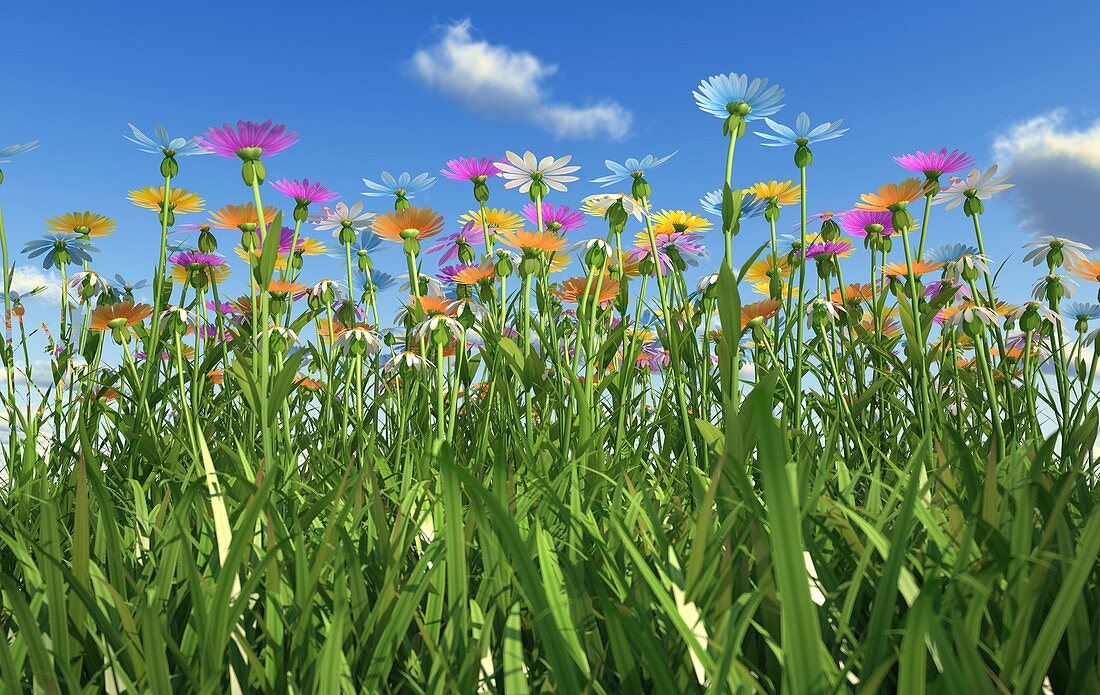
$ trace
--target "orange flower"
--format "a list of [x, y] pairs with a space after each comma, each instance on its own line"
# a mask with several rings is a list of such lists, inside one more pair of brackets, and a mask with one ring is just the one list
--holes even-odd
[[130, 327], [142, 322], [152, 314], [152, 307], [146, 304], [126, 301], [108, 305], [103, 305], [96, 308], [93, 312], [91, 318], [91, 330], [103, 331], [110, 330], [116, 327]]
[[324, 384], [318, 380], [312, 378], [301, 376], [295, 377], [295, 382], [298, 386], [315, 391], [323, 390]]
[[566, 245], [566, 240], [553, 233], [547, 232], [531, 232], [521, 229], [515, 230], [504, 230], [498, 233], [498, 239], [505, 245], [519, 251], [532, 251], [544, 253], [552, 253], [562, 250]]
[[865, 210], [882, 211], [890, 211], [890, 207], [902, 203], [910, 203], [921, 197], [925, 192], [922, 182], [916, 178], [909, 178], [897, 184], [891, 183], [882, 185], [877, 192], [862, 194], [860, 199], [864, 202], [856, 203], [856, 208]]
[[444, 219], [434, 209], [417, 207], [410, 208], [376, 216], [372, 221], [374, 233], [384, 239], [398, 242], [403, 241], [401, 235], [404, 230], [412, 230], [416, 232], [416, 239], [425, 239], [436, 235], [443, 229]]
[[769, 299], [741, 306], [740, 322], [741, 330], [743, 333], [754, 318], [760, 318], [766, 321], [776, 314], [781, 306], [781, 302], [773, 299]]
[[[567, 303], [579, 304], [582, 297], [589, 299], [596, 297], [597, 287], [601, 281], [597, 278], [593, 278], [590, 284], [587, 277], [573, 277], [562, 282], [553, 292], [558, 297]], [[616, 298], [619, 292], [620, 287], [618, 282], [605, 275], [599, 288], [598, 303], [602, 304]]]
[[[221, 229], [237, 229], [244, 224], [259, 225], [259, 219], [255, 206], [252, 202], [242, 205], [227, 205], [211, 214], [210, 222], [212, 226]], [[278, 208], [271, 206], [264, 206], [264, 219], [265, 225], [271, 223], [279, 212]]]
[[452, 279], [456, 284], [467, 285], [474, 285], [482, 281], [493, 279], [495, 272], [495, 265], [492, 261], [488, 261], [477, 267], [465, 267], [453, 275]]
[[295, 294], [296, 296], [309, 289], [306, 285], [298, 283], [273, 279], [268, 283], [267, 292], [274, 294]]
[[853, 283], [841, 289], [834, 290], [831, 295], [832, 302], [839, 303], [865, 301], [869, 301], [872, 297], [872, 288], [870, 284], [863, 284]]
[[214, 370], [210, 370], [206, 375], [209, 381], [214, 384], [222, 384], [224, 380], [224, 374], [223, 370], [216, 369]]
[[800, 202], [800, 187], [790, 180], [782, 182], [773, 181], [767, 182], [758, 182], [742, 192], [751, 194], [756, 198], [780, 207]]
[[1077, 264], [1069, 265], [1068, 269], [1071, 273], [1084, 280], [1092, 282], [1100, 281], [1100, 261], [1094, 260], [1087, 260]]
[[[420, 308], [425, 317], [447, 315], [453, 315], [457, 308], [454, 302], [446, 298], [427, 295], [422, 295], [419, 299]], [[415, 302], [415, 297], [410, 297], [411, 302]]]
[[[914, 261], [912, 264], [913, 274], [918, 277], [925, 274], [939, 270], [943, 267], [943, 264], [929, 261]], [[882, 271], [885, 276], [893, 278], [900, 277], [908, 277], [908, 268], [904, 262], [896, 262], [882, 267]]]

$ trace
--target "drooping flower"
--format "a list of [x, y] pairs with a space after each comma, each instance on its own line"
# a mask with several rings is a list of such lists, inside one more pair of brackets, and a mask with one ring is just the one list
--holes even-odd
[[933, 204], [946, 204], [946, 210], [955, 209], [966, 201], [975, 199], [979, 201], [988, 200], [998, 193], [1011, 188], [1014, 184], [1004, 183], [1010, 178], [1011, 174], [997, 175], [998, 165], [994, 164], [983, 173], [978, 169], [971, 170], [965, 179], [952, 183], [948, 188], [943, 190], [932, 200]]
[[474, 245], [484, 243], [484, 233], [477, 227], [473, 221], [468, 221], [460, 231], [443, 237], [440, 242], [428, 247], [425, 251], [428, 255], [443, 251], [438, 263], [446, 263], [456, 260], [464, 249], [468, 249], [469, 257], [472, 259]]
[[[561, 234], [565, 234], [580, 228], [585, 224], [583, 212], [571, 210], [567, 205], [556, 206], [549, 202], [544, 201], [541, 205], [544, 228], [549, 231]], [[533, 225], [537, 224], [537, 217], [535, 205], [529, 203], [523, 207], [523, 216]]]
[[1059, 266], [1065, 263], [1072, 266], [1085, 262], [1087, 258], [1084, 252], [1093, 250], [1091, 246], [1065, 238], [1050, 236], [1043, 236], [1026, 243], [1022, 247], [1031, 249], [1024, 257], [1024, 262], [1032, 262], [1033, 266], [1038, 266], [1050, 260], [1054, 265]]
[[[182, 188], [171, 188], [169, 195], [169, 209], [176, 214], [183, 214], [197, 212], [202, 212], [205, 200], [198, 195]], [[164, 187], [145, 187], [145, 188], [129, 191], [128, 199], [136, 206], [160, 212], [164, 206]]]
[[271, 188], [293, 199], [300, 205], [305, 205], [330, 202], [337, 199], [337, 194], [318, 182], [311, 182], [307, 179], [297, 180], [291, 180], [283, 178], [271, 182]]
[[924, 186], [920, 180], [915, 178], [910, 178], [898, 183], [890, 183], [880, 186], [876, 192], [861, 194], [861, 202], [856, 203], [856, 209], [884, 212], [892, 212], [891, 208], [900, 205], [905, 205], [919, 199], [924, 193]]
[[128, 140], [136, 144], [142, 152], [176, 157], [209, 154], [197, 137], [185, 138], [181, 137], [171, 138], [166, 128], [160, 124], [154, 126], [152, 138], [148, 136], [132, 124], [128, 124], [133, 136], [123, 136]]
[[421, 240], [435, 236], [443, 229], [444, 219], [434, 209], [417, 207], [412, 207], [380, 215], [373, 219], [373, 230], [375, 234], [386, 240], [399, 242], [404, 240], [404, 235], [416, 239]]
[[99, 251], [84, 236], [71, 232], [52, 232], [26, 243], [22, 251], [32, 259], [42, 256], [42, 265], [46, 270], [52, 267], [59, 268], [69, 264], [78, 265], [92, 262], [91, 253]]
[[46, 221], [47, 229], [52, 232], [70, 232], [86, 237], [96, 237], [105, 236], [114, 231], [117, 227], [116, 221], [103, 215], [89, 211], [79, 212], [75, 211], [54, 216]]
[[98, 306], [92, 313], [90, 323], [91, 329], [97, 331], [113, 330], [117, 327], [131, 327], [143, 321], [152, 315], [152, 307], [147, 304], [130, 302], [126, 301]]
[[611, 174], [593, 179], [591, 183], [600, 183], [602, 187], [607, 187], [613, 184], [633, 179], [643, 178], [651, 171], [657, 168], [674, 156], [676, 151], [663, 157], [656, 157], [652, 155], [647, 155], [640, 160], [632, 157], [627, 159], [621, 164], [612, 160], [605, 160], [605, 166], [610, 170]]
[[[240, 229], [242, 225], [259, 226], [259, 216], [253, 203], [248, 203], [241, 205], [227, 205], [212, 213], [210, 217], [210, 223], [212, 227], [225, 230]], [[275, 206], [264, 206], [263, 212], [265, 225], [270, 224], [280, 212]]]
[[942, 148], [938, 152], [934, 149], [927, 152], [916, 151], [916, 153], [893, 157], [894, 161], [905, 169], [923, 174], [929, 179], [938, 179], [941, 175], [962, 170], [974, 163], [974, 159], [965, 153], [954, 150], [949, 153], [946, 148]]
[[842, 119], [831, 122], [826, 122], [811, 128], [809, 116], [803, 111], [797, 118], [793, 129], [768, 118], [763, 119], [773, 133], [756, 132], [755, 134], [769, 141], [760, 144], [766, 146], [777, 147], [790, 145], [803, 146], [841, 137], [847, 132], [847, 128], [841, 129]]
[[109, 292], [111, 288], [109, 281], [103, 277], [96, 271], [89, 270], [87, 271], [81, 271], [73, 274], [70, 280], [69, 286], [80, 292], [80, 298], [86, 301], [101, 293]]
[[724, 75], [716, 75], [702, 81], [693, 95], [700, 109], [716, 117], [725, 119], [732, 115], [738, 115], [746, 121], [757, 120], [777, 113], [783, 106], [781, 102], [786, 92], [777, 85], [768, 86], [767, 78], [755, 78], [750, 81], [746, 74], [731, 73]]
[[392, 195], [400, 199], [410, 199], [432, 187], [436, 181], [436, 177], [432, 177], [426, 172], [421, 173], [414, 177], [408, 172], [403, 172], [395, 177], [387, 171], [383, 171], [380, 176], [380, 182], [375, 182], [369, 179], [363, 178], [363, 182], [370, 190], [361, 193], [369, 197], [383, 197]]
[[461, 157], [447, 161], [446, 168], [440, 170], [441, 175], [452, 180], [463, 180], [473, 182], [478, 179], [486, 179], [490, 177], [499, 175], [500, 171], [495, 164], [499, 161], [504, 161], [493, 157], [478, 158], [472, 157]]
[[261, 123], [239, 120], [235, 128], [227, 124], [220, 127], [211, 127], [198, 140], [198, 144], [207, 151], [216, 155], [227, 158], [239, 157], [243, 160], [257, 160], [262, 156], [273, 156], [279, 154], [298, 142], [298, 134], [293, 131], [287, 131], [284, 125], [276, 124], [270, 119]]
[[895, 233], [892, 223], [892, 213], [887, 211], [856, 209], [843, 212], [839, 217], [839, 224], [845, 232], [855, 237], [864, 238], [870, 233], [877, 231], [882, 236], [889, 236]]
[[780, 207], [797, 203], [800, 199], [800, 187], [791, 180], [781, 182], [773, 180], [767, 182], [758, 182], [743, 191], [765, 202], [765, 206], [775, 205], [773, 206]]
[[363, 212], [363, 201], [356, 201], [353, 205], [349, 206], [342, 202], [336, 204], [335, 209], [323, 208], [323, 215], [315, 216], [312, 221], [317, 231], [327, 231], [332, 230], [334, 236], [339, 236], [342, 229], [347, 228], [357, 232], [368, 230], [371, 226], [371, 219], [375, 217], [375, 212]]
[[548, 232], [531, 232], [521, 229], [515, 230], [505, 230], [501, 231], [498, 238], [504, 245], [519, 251], [529, 251], [539, 253], [552, 253], [562, 250], [567, 244], [565, 239], [555, 234]]
[[537, 194], [544, 198], [547, 192], [546, 187], [562, 192], [568, 191], [565, 184], [577, 181], [578, 177], [569, 175], [579, 170], [579, 166], [569, 164], [572, 158], [571, 154], [561, 157], [546, 156], [540, 160], [530, 151], [526, 151], [522, 157], [511, 151], [506, 151], [507, 161], [496, 162], [495, 166], [500, 170], [501, 174], [506, 181], [505, 188], [509, 189], [518, 188], [523, 193], [531, 193], [533, 184], [539, 183]]
[[663, 210], [653, 213], [651, 219], [654, 232], [663, 234], [678, 233], [688, 233], [693, 234], [710, 230], [713, 225], [709, 220], [684, 210]]

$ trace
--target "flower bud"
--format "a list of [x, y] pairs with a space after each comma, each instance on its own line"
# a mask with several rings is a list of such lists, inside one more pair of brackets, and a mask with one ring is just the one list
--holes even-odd
[[794, 155], [794, 162], [796, 167], [800, 169], [808, 167], [813, 161], [812, 153], [806, 144], [802, 144], [803, 138], [799, 138], [798, 145]]
[[293, 218], [297, 223], [305, 222], [308, 218], [308, 202], [300, 201], [302, 202], [297, 202], [293, 211]]
[[969, 191], [966, 194], [966, 199], [964, 203], [964, 213], [969, 217], [979, 216], [984, 213], [984, 204], [982, 200], [975, 195], [977, 194]]
[[173, 155], [166, 155], [160, 165], [160, 172], [162, 177], [168, 178], [177, 176], [179, 171], [178, 164]]
[[485, 181], [485, 177], [478, 176], [474, 181], [474, 188], [473, 192], [475, 200], [479, 203], [484, 204], [490, 199], [490, 191]]
[[209, 226], [204, 225], [199, 228], [198, 247], [201, 252], [206, 253], [212, 253], [216, 251], [218, 247], [217, 239], [211, 231]]
[[644, 200], [649, 198], [652, 194], [651, 186], [645, 179], [639, 171], [633, 174], [634, 181], [632, 185], [632, 197], [638, 200]]

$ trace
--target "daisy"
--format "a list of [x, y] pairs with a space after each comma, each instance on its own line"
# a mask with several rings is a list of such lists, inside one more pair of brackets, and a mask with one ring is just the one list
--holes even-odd
[[912, 154], [893, 157], [894, 161], [905, 169], [924, 174], [926, 178], [935, 180], [945, 173], [953, 173], [964, 169], [974, 163], [974, 159], [965, 153], [954, 150], [949, 153], [945, 147], [938, 151], [934, 150], [926, 152], [917, 151]]
[[473, 255], [473, 245], [484, 243], [484, 235], [482, 231], [476, 228], [473, 221], [468, 221], [460, 231], [443, 237], [441, 241], [427, 248], [425, 253], [432, 254], [444, 251], [439, 260], [440, 264], [451, 262], [459, 258], [460, 252], [467, 249], [471, 259]]
[[79, 212], [75, 211], [54, 216], [46, 221], [47, 229], [52, 232], [70, 232], [86, 237], [98, 237], [108, 235], [117, 228], [117, 223], [111, 218], [89, 211]]
[[[767, 206], [767, 200], [755, 196], [750, 193], [743, 196], [740, 211], [740, 219], [750, 219], [763, 214]], [[707, 193], [699, 202], [706, 212], [717, 217], [722, 217], [723, 195], [721, 189]]]
[[750, 81], [747, 75], [732, 73], [724, 75], [716, 75], [702, 81], [693, 95], [699, 108], [705, 112], [723, 119], [736, 115], [747, 121], [760, 119], [777, 113], [783, 106], [781, 102], [786, 92], [776, 84], [769, 87], [767, 78], [755, 78]]
[[619, 295], [620, 286], [618, 282], [604, 274], [602, 281], [598, 278], [578, 277], [570, 278], [559, 283], [553, 290], [553, 294], [563, 301], [572, 304], [580, 304], [582, 300], [587, 301], [595, 299], [600, 306], [615, 299]]
[[608, 210], [617, 202], [622, 201], [623, 207], [625, 211], [639, 221], [643, 219], [644, 212], [648, 209], [648, 201], [644, 203], [635, 199], [624, 193], [598, 194], [588, 196], [583, 199], [581, 209], [585, 214], [598, 217], [606, 217]]
[[324, 214], [313, 218], [314, 226], [317, 231], [333, 231], [333, 236], [340, 237], [342, 231], [346, 229], [355, 232], [361, 232], [371, 227], [370, 220], [376, 216], [374, 212], [363, 212], [363, 201], [356, 201], [351, 207], [342, 202], [336, 204], [335, 209], [322, 208]]
[[710, 221], [702, 217], [683, 210], [662, 210], [652, 214], [653, 229], [657, 233], [689, 233], [693, 234], [710, 230], [713, 225]]
[[1014, 184], [1005, 183], [1011, 174], [997, 175], [998, 165], [994, 164], [983, 173], [978, 169], [971, 170], [965, 179], [952, 183], [950, 187], [942, 191], [932, 199], [933, 204], [946, 204], [946, 210], [952, 210], [966, 202], [967, 213], [968, 217], [975, 212], [979, 214], [985, 210], [982, 201], [988, 200], [998, 193], [1011, 188]]
[[506, 151], [507, 162], [497, 162], [496, 166], [505, 180], [505, 188], [509, 189], [518, 188], [523, 193], [529, 193], [533, 199], [545, 197], [549, 188], [562, 192], [567, 191], [566, 183], [577, 181], [578, 177], [569, 175], [579, 170], [579, 166], [568, 164], [572, 159], [571, 155], [556, 158], [549, 155], [540, 160], [530, 151], [526, 151], [522, 157], [511, 151]]
[[[259, 223], [259, 217], [253, 202], [242, 205], [227, 205], [210, 215], [210, 224], [215, 228], [228, 230], [235, 229], [239, 230], [245, 225], [249, 225], [254, 229]], [[263, 211], [265, 226], [271, 223], [280, 212], [275, 206], [264, 206]]]
[[1087, 281], [1100, 282], [1100, 261], [1087, 259], [1076, 263], [1070, 264], [1067, 268], [1068, 271], [1079, 278]]
[[647, 155], [640, 160], [632, 157], [627, 159], [621, 164], [611, 160], [605, 160], [605, 165], [612, 173], [592, 180], [592, 183], [600, 183], [602, 188], [630, 179], [643, 179], [649, 171], [654, 170], [673, 157], [677, 151], [663, 157], [656, 157], [652, 155]]
[[112, 304], [99, 306], [92, 312], [90, 324], [91, 329], [97, 331], [115, 330], [121, 328], [128, 328], [140, 323], [152, 315], [152, 307], [147, 304], [130, 302], [120, 302]]
[[300, 181], [296, 179], [290, 180], [284, 178], [271, 182], [271, 188], [295, 200], [296, 204], [300, 206], [307, 206], [314, 203], [326, 203], [337, 199], [337, 194], [321, 184], [304, 179]]
[[847, 233], [860, 238], [865, 238], [870, 234], [876, 232], [884, 237], [892, 235], [895, 231], [892, 224], [892, 213], [887, 211], [856, 209], [843, 212], [839, 217], [840, 227]]
[[782, 305], [780, 301], [773, 299], [769, 299], [748, 304], [742, 306], [740, 312], [740, 328], [742, 335], [753, 320], [758, 319], [765, 322], [772, 318], [778, 311]]
[[426, 172], [421, 173], [414, 177], [408, 172], [403, 172], [395, 177], [387, 171], [382, 171], [379, 182], [375, 182], [369, 179], [363, 178], [363, 182], [370, 190], [361, 193], [369, 197], [383, 197], [391, 195], [396, 197], [398, 204], [404, 201], [404, 205], [408, 205], [407, 201], [432, 187], [436, 181], [436, 177], [432, 177]]
[[1035, 240], [1025, 243], [1022, 247], [1033, 249], [1025, 255], [1023, 260], [1032, 262], [1033, 266], [1039, 266], [1046, 261], [1051, 267], [1060, 266], [1064, 263], [1074, 266], [1088, 261], [1083, 251], [1092, 251], [1092, 247], [1082, 243], [1059, 237], [1049, 236], [1042, 236]]
[[484, 183], [487, 178], [501, 174], [496, 165], [498, 161], [504, 161], [493, 157], [478, 158], [470, 157], [461, 157], [446, 162], [446, 168], [440, 170], [440, 174], [451, 180], [463, 180], [475, 183]]
[[227, 158], [237, 157], [246, 161], [257, 161], [262, 156], [273, 156], [279, 154], [298, 142], [297, 132], [287, 132], [284, 125], [275, 125], [270, 119], [262, 123], [247, 121], [238, 121], [235, 128], [227, 124], [220, 127], [211, 127], [197, 141], [198, 145], [210, 153]]
[[[881, 269], [882, 274], [889, 278], [895, 278], [908, 277], [909, 267], [903, 262], [896, 262], [890, 264], [884, 265]], [[927, 261], [913, 261], [912, 266], [913, 275], [917, 277], [940, 270], [944, 264]]]
[[[194, 193], [182, 188], [170, 188], [168, 209], [177, 214], [201, 212], [205, 203], [204, 199]], [[129, 191], [128, 199], [136, 206], [152, 210], [160, 211], [164, 209], [164, 187], [148, 187]]]
[[[672, 232], [653, 235], [657, 251], [657, 261], [664, 272], [671, 272], [678, 264], [675, 260], [681, 260], [688, 265], [694, 266], [698, 264], [698, 259], [707, 255], [706, 249], [699, 243], [701, 239], [700, 235]], [[635, 240], [635, 247], [626, 254], [628, 258], [639, 261], [643, 259], [652, 257], [652, 250], [648, 233], [639, 233]]]
[[765, 146], [776, 147], [791, 145], [803, 147], [813, 143], [820, 142], [841, 137], [849, 130], [847, 128], [841, 129], [842, 119], [831, 122], [825, 122], [815, 127], [811, 128], [809, 116], [804, 111], [797, 117], [794, 129], [778, 123], [769, 118], [764, 118], [765, 123], [774, 133], [755, 132], [769, 142], [761, 143]]
[[471, 210], [461, 216], [459, 222], [463, 224], [473, 223], [481, 227], [487, 228], [491, 234], [502, 229], [517, 229], [523, 225], [523, 217], [504, 208], [490, 208], [486, 207], [483, 219], [481, 210]]
[[172, 277], [178, 284], [186, 284], [193, 281], [197, 278], [201, 281], [206, 280], [200, 286], [210, 283], [221, 284], [230, 275], [230, 270], [223, 257], [217, 254], [194, 251], [187, 251], [174, 254], [167, 260], [172, 266]]
[[521, 252], [548, 253], [554, 253], [563, 249], [567, 244], [566, 240], [551, 232], [531, 232], [521, 229], [515, 230], [505, 230], [500, 233], [499, 239], [504, 245]]
[[479, 265], [469, 264], [451, 265], [440, 268], [440, 275], [442, 280], [453, 284], [471, 286], [487, 280], [492, 280], [495, 275], [495, 264], [488, 260]]
[[892, 183], [884, 184], [874, 193], [861, 194], [861, 202], [856, 203], [856, 208], [862, 210], [885, 212], [893, 212], [893, 208], [899, 205], [905, 205], [918, 199], [924, 194], [924, 186], [919, 179], [910, 178], [896, 184]]
[[49, 233], [38, 239], [31, 240], [24, 245], [23, 252], [33, 259], [42, 256], [42, 265], [45, 270], [54, 267], [59, 269], [67, 264], [78, 265], [91, 262], [92, 258], [91, 253], [99, 251], [92, 246], [86, 237], [72, 232], [54, 232]]
[[398, 210], [375, 217], [373, 221], [373, 232], [384, 240], [395, 241], [402, 241], [407, 238], [422, 240], [436, 235], [443, 229], [444, 223], [443, 217], [434, 210], [429, 208], [412, 207], [402, 210]]
[[[566, 205], [556, 206], [548, 202], [542, 202], [541, 207], [543, 225], [549, 231], [564, 235], [585, 225], [584, 213], [579, 211], [573, 211]], [[537, 211], [535, 205], [529, 203], [523, 207], [523, 215], [532, 225], [537, 224]]]
[[773, 180], [768, 182], [759, 182], [744, 190], [743, 193], [752, 195], [756, 198], [765, 201], [768, 206], [780, 207], [800, 202], [800, 188], [792, 181], [778, 182]]

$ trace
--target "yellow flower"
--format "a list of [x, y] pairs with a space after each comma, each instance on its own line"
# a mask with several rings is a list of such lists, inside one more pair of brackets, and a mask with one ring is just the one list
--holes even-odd
[[742, 192], [754, 195], [757, 199], [767, 200], [769, 204], [773, 204], [780, 207], [796, 203], [800, 201], [800, 188], [792, 181], [778, 182], [774, 180], [768, 182], [758, 182]]
[[54, 232], [73, 232], [91, 237], [107, 236], [117, 228], [117, 223], [112, 219], [94, 212], [87, 211], [81, 212], [75, 211], [54, 216], [46, 221], [47, 229]]
[[653, 214], [652, 219], [655, 233], [663, 233], [670, 234], [675, 232], [682, 233], [695, 233], [707, 231], [713, 226], [712, 222], [702, 217], [683, 210], [663, 210]]
[[[169, 201], [171, 210], [178, 214], [201, 212], [206, 201], [199, 196], [185, 189], [177, 188], [170, 190]], [[161, 211], [164, 198], [164, 191], [162, 187], [147, 187], [142, 189], [130, 190], [128, 198], [136, 206], [157, 211]]]
[[299, 237], [297, 244], [297, 250], [304, 256], [320, 255], [327, 252], [327, 248], [322, 241], [316, 239], [305, 237]]
[[[221, 284], [227, 279], [230, 274], [230, 268], [226, 263], [219, 266], [211, 266], [206, 268], [205, 272], [210, 282]], [[180, 284], [187, 284], [189, 272], [187, 268], [182, 266], [173, 266], [172, 271], [173, 279]]]
[[[523, 219], [520, 215], [503, 208], [487, 208], [484, 221], [490, 230], [514, 230], [523, 226]], [[481, 210], [471, 210], [459, 218], [462, 225], [473, 222], [476, 228], [481, 229], [482, 221]]]
[[787, 263], [785, 258], [781, 257], [777, 265], [773, 255], [769, 253], [763, 260], [759, 260], [752, 264], [746, 272], [744, 279], [751, 284], [755, 285], [762, 283], [766, 289], [770, 278], [768, 272], [774, 268], [779, 269], [781, 279], [788, 279], [791, 274], [791, 268]]

